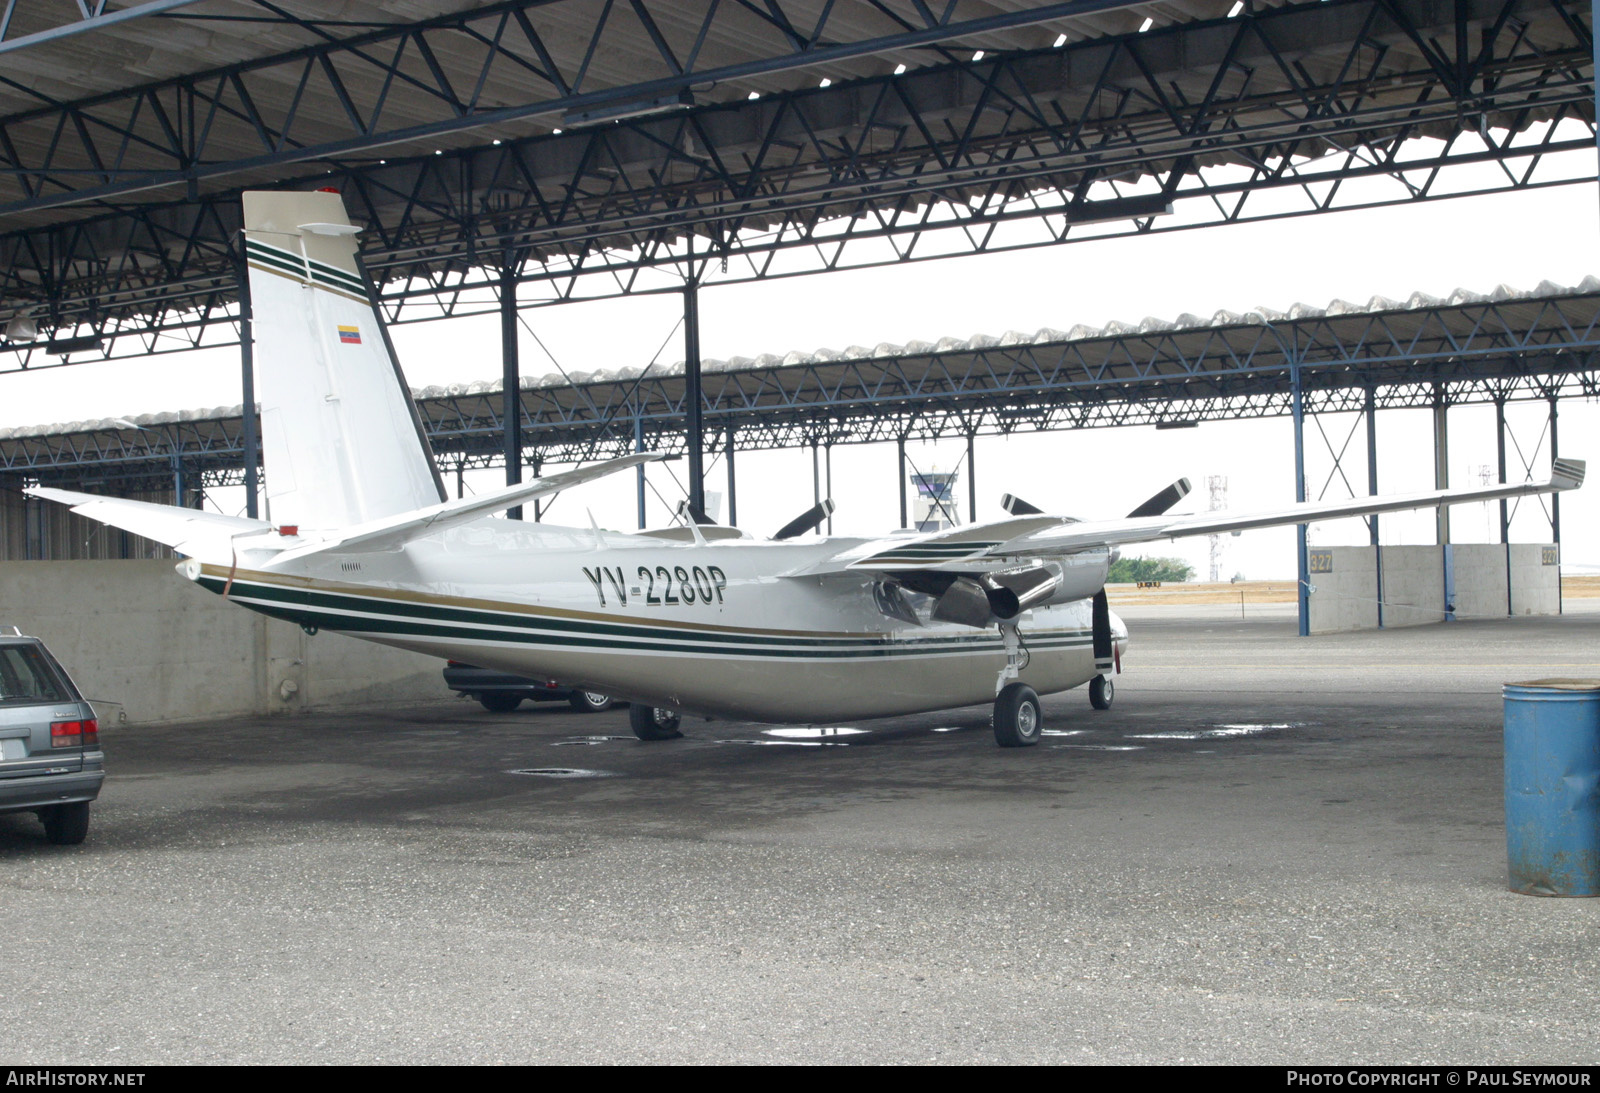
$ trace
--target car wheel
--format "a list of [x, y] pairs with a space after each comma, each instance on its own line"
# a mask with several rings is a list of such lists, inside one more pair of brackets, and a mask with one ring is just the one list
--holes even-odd
[[488, 711], [495, 713], [508, 713], [517, 709], [522, 701], [522, 697], [512, 694], [490, 692], [477, 695], [479, 703]]
[[38, 813], [44, 825], [47, 841], [59, 845], [75, 845], [84, 842], [89, 826], [90, 802], [75, 802], [51, 806]]
[[580, 712], [601, 712], [609, 708], [612, 704], [612, 699], [608, 696], [600, 693], [580, 690], [572, 693], [568, 700], [572, 708]]

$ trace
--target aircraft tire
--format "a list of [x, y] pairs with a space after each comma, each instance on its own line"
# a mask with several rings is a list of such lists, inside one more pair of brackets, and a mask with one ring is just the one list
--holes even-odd
[[681, 717], [675, 712], [636, 703], [630, 706], [629, 715], [630, 726], [635, 736], [642, 741], [659, 741], [679, 738], [683, 735], [679, 728]]
[[569, 697], [569, 705], [578, 712], [601, 712], [610, 708], [613, 700], [608, 696], [596, 692], [582, 691], [574, 691]]
[[1115, 689], [1112, 678], [1101, 674], [1090, 681], [1089, 690], [1089, 698], [1092, 707], [1097, 710], [1108, 710], [1112, 705], [1114, 699]]
[[1042, 733], [1042, 714], [1038, 696], [1032, 688], [1020, 682], [1013, 682], [1005, 687], [996, 698], [994, 706], [993, 728], [997, 744], [1001, 747], [1027, 747], [1038, 744]]
[[39, 811], [38, 815], [44, 826], [47, 840], [55, 845], [76, 845], [83, 842], [88, 832], [90, 816], [90, 803], [85, 801], [50, 806]]
[[493, 713], [508, 713], [518, 709], [523, 699], [518, 695], [493, 692], [478, 694], [477, 699], [484, 709]]

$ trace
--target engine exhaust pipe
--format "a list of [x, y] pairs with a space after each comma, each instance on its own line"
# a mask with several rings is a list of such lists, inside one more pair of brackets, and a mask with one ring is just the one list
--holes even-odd
[[1044, 565], [1036, 567], [987, 575], [984, 580], [988, 601], [995, 616], [1004, 621], [1009, 621], [1030, 608], [1050, 600], [1060, 589], [1063, 583], [1061, 569], [1057, 566]]

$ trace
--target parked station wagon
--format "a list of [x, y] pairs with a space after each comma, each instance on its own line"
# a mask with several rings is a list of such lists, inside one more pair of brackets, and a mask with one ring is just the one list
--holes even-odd
[[34, 812], [43, 824], [49, 842], [74, 845], [83, 841], [88, 831], [90, 803], [96, 799], [105, 776], [95, 713], [41, 641], [10, 628], [0, 632], [0, 812]]

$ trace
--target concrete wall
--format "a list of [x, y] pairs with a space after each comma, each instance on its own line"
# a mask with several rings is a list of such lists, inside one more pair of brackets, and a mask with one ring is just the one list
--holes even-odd
[[[1373, 546], [1314, 549], [1309, 623], [1313, 633], [1370, 628], [1378, 625], [1377, 578]], [[1442, 622], [1445, 614], [1444, 550], [1438, 546], [1383, 546], [1383, 625], [1388, 628]], [[1455, 618], [1507, 616], [1506, 548], [1497, 544], [1457, 544], [1452, 549]], [[1520, 615], [1555, 614], [1559, 608], [1559, 565], [1546, 564], [1552, 547], [1546, 544], [1512, 544], [1511, 549], [1512, 612]]]
[[176, 575], [172, 561], [0, 562], [0, 626], [13, 626], [43, 639], [90, 699], [121, 703], [129, 722], [295, 711], [396, 700], [449, 698], [441, 677], [442, 661], [332, 634], [307, 635], [296, 626], [266, 618], [232, 604]]

